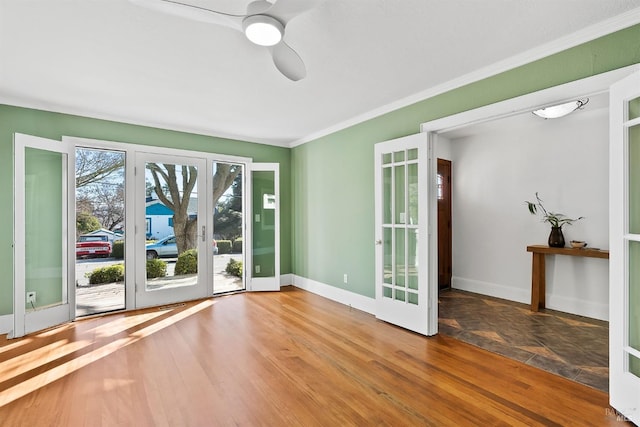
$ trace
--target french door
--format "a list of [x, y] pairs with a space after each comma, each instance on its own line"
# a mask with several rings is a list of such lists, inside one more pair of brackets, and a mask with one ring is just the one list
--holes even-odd
[[433, 240], [429, 233], [429, 198], [432, 193], [433, 179], [430, 175], [431, 168], [428, 150], [427, 134], [419, 134], [375, 144], [375, 239], [376, 279], [376, 317], [383, 320], [422, 334], [433, 334], [437, 325], [433, 319], [437, 318], [433, 294], [437, 292], [437, 269], [432, 267]]
[[612, 86], [610, 92], [610, 240], [610, 295], [609, 299], [610, 313], [610, 404], [625, 417], [636, 424], [640, 424], [640, 73], [636, 73]]
[[[205, 159], [139, 152], [136, 155], [136, 224], [135, 228], [136, 308], [158, 305], [207, 297], [208, 293], [207, 260], [213, 256], [213, 235], [207, 213], [206, 164]], [[147, 238], [153, 243], [147, 245]]]
[[74, 199], [75, 182], [73, 176], [74, 153], [67, 144], [28, 135], [16, 134], [14, 138], [14, 169], [15, 173], [14, 192], [14, 325], [9, 337], [19, 337], [32, 332], [67, 322], [75, 317], [74, 269], [75, 249], [72, 236], [75, 232], [75, 218], [70, 201]]
[[76, 315], [76, 217], [75, 213], [76, 165], [76, 147], [97, 150], [117, 150], [126, 161], [120, 178], [124, 193], [124, 220], [119, 223], [122, 239], [119, 258], [114, 255], [96, 260], [103, 267], [126, 263], [124, 287], [126, 292], [125, 310], [203, 298], [217, 294], [241, 290], [280, 290], [279, 191], [279, 164], [252, 163], [250, 159], [209, 154], [66, 137], [61, 142], [17, 133], [15, 137], [14, 228], [14, 326], [10, 336], [15, 337], [73, 320]]
[[271, 163], [255, 163], [251, 165], [252, 207], [251, 223], [252, 247], [250, 291], [278, 291], [280, 287], [280, 233], [279, 208], [280, 204], [279, 187], [279, 165]]

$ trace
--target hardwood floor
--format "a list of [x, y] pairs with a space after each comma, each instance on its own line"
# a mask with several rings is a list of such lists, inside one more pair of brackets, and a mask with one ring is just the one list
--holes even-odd
[[444, 336], [427, 338], [376, 320], [373, 316], [295, 288], [286, 288], [280, 293], [246, 293], [166, 307], [88, 319], [20, 339], [0, 342], [0, 426], [272, 426], [459, 425], [622, 426], [608, 406], [608, 394]]

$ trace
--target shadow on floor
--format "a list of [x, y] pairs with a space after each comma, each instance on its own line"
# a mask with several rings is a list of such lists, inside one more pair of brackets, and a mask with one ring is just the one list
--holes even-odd
[[442, 290], [439, 296], [439, 332], [471, 344], [556, 374], [603, 391], [608, 392], [608, 322], [583, 317], [546, 309], [536, 313], [531, 312], [528, 305], [458, 290]]

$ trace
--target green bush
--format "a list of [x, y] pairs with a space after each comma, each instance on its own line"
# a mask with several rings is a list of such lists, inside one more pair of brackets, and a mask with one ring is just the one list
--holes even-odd
[[232, 251], [235, 253], [242, 253], [243, 247], [243, 240], [241, 237], [234, 240], [232, 246]]
[[109, 283], [120, 282], [124, 280], [124, 264], [110, 265], [112, 266], [102, 267], [98, 268], [87, 274], [89, 280], [89, 284], [100, 284]]
[[221, 254], [227, 254], [231, 253], [232, 245], [231, 241], [229, 240], [219, 240], [217, 241], [218, 253]]
[[175, 275], [192, 274], [197, 273], [198, 263], [198, 255], [196, 249], [189, 249], [178, 256], [178, 258], [175, 267]]
[[146, 275], [148, 279], [160, 277], [165, 277], [166, 275], [167, 266], [166, 262], [159, 259], [146, 260]]
[[124, 257], [124, 240], [119, 240], [114, 242], [113, 243], [111, 256], [117, 259], [123, 259]]
[[101, 225], [98, 219], [94, 216], [88, 213], [84, 212], [79, 212], [76, 217], [76, 229], [78, 234], [85, 234], [100, 229]]
[[234, 259], [230, 259], [226, 267], [226, 272], [231, 275], [239, 277], [242, 277], [243, 266], [243, 262], [241, 261], [237, 261]]

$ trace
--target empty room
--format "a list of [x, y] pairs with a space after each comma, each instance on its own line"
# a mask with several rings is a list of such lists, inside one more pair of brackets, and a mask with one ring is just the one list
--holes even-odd
[[[0, 0], [0, 233], [0, 262], [5, 279], [0, 281], [0, 426], [414, 425], [631, 425], [640, 419], [640, 0], [527, 1], [273, 0], [94, 0]], [[603, 327], [602, 365], [587, 367], [590, 354], [536, 341], [538, 326], [514, 328], [520, 358], [469, 340], [439, 318], [441, 264], [447, 258], [447, 285], [460, 295], [492, 298], [487, 305], [516, 307], [528, 320], [564, 316], [566, 326], [592, 322]], [[437, 221], [443, 185], [437, 159], [451, 160], [451, 218], [444, 228]], [[544, 360], [562, 358], [578, 367], [567, 376]], [[493, 326], [489, 311], [475, 310], [466, 321], [477, 324]], [[446, 254], [438, 242], [448, 228], [451, 238]], [[491, 342], [497, 328], [474, 334]], [[559, 109], [565, 117], [537, 117]], [[575, 341], [593, 344], [586, 334]]]

